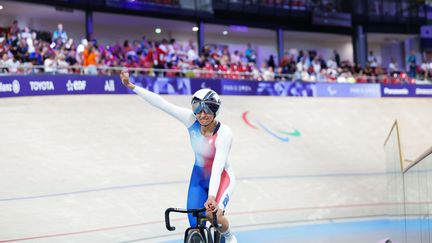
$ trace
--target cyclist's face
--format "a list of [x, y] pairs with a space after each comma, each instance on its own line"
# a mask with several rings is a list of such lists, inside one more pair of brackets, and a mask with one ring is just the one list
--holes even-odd
[[206, 126], [210, 124], [214, 119], [214, 115], [210, 114], [208, 114], [202, 110], [202, 111], [196, 114], [196, 117], [200, 124], [204, 126]]

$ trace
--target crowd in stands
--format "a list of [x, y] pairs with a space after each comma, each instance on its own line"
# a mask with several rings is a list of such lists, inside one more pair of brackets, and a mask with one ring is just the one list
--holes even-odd
[[410, 64], [409, 73], [402, 70], [393, 59], [388, 68], [384, 68], [377, 62], [377, 58], [370, 51], [367, 64], [364, 68], [341, 59], [336, 49], [331, 57], [326, 60], [314, 51], [288, 51], [278, 63], [272, 55], [258, 67], [256, 50], [248, 43], [245, 52], [237, 50], [231, 51], [228, 46], [212, 45], [205, 45], [199, 54], [196, 45], [191, 41], [186, 45], [178, 44], [175, 39], [150, 40], [144, 37], [140, 40], [117, 42], [112, 45], [100, 45], [96, 40], [88, 41], [84, 39], [78, 42], [70, 38], [60, 22], [58, 28], [47, 38], [39, 38], [37, 33], [25, 27], [21, 30], [15, 20], [4, 36], [0, 36], [0, 73], [33, 73], [37, 72], [54, 73], [70, 73], [101, 74], [114, 75], [119, 73], [122, 67], [132, 68], [136, 73], [153, 76], [176, 76], [206, 78], [221, 78], [271, 81], [276, 80], [298, 80], [318, 82], [377, 83], [413, 83], [415, 77], [430, 78], [432, 73], [432, 65], [427, 63], [418, 65], [414, 53], [407, 58]]

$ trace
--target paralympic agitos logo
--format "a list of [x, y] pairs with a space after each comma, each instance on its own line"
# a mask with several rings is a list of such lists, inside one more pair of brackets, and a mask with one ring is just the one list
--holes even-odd
[[290, 137], [300, 137], [301, 135], [300, 131], [298, 129], [294, 128], [289, 128], [289, 130], [282, 129], [275, 126], [270, 126], [269, 124], [265, 124], [258, 118], [249, 116], [249, 111], [247, 111], [242, 114], [242, 118], [245, 123], [250, 127], [257, 130], [261, 129], [277, 139], [282, 141], [284, 142], [288, 142], [290, 141]]

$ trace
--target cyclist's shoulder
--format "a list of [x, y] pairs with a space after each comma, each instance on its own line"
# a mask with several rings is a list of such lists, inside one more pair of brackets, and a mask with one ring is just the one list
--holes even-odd
[[193, 130], [198, 129], [200, 128], [200, 124], [198, 120], [196, 118], [195, 120], [188, 128], [189, 131]]
[[218, 136], [222, 136], [232, 138], [233, 134], [233, 133], [230, 127], [222, 123], [220, 123], [220, 126], [217, 133], [218, 133]]

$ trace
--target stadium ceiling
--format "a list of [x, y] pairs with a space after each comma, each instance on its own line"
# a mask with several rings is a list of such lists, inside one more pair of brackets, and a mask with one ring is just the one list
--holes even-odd
[[[84, 23], [85, 12], [81, 9], [75, 9], [63, 7], [59, 7], [16, 1], [1, 1], [5, 11], [0, 15], [18, 16], [30, 19], [42, 19], [56, 21]], [[194, 22], [190, 21], [171, 20], [158, 18], [154, 18], [130, 15], [109, 13], [105, 12], [93, 12], [94, 23], [112, 23], [116, 26], [120, 26], [125, 25], [151, 29], [157, 27], [168, 30], [174, 28], [181, 31], [190, 31], [195, 24]], [[205, 33], [219, 34], [226, 29], [232, 37], [238, 36], [269, 37], [273, 34], [272, 30], [265, 29], [251, 28], [244, 26], [238, 26], [239, 28], [215, 24], [205, 24]], [[325, 38], [339, 38], [344, 40], [351, 37], [349, 34], [345, 35], [325, 33], [318, 34], [304, 31], [285, 31], [285, 38], [289, 38], [293, 35], [296, 39], [317, 40]], [[379, 43], [400, 41], [415, 36], [407, 34], [391, 34], [368, 33], [368, 42]], [[32, 15], [26, 14], [30, 8]]]

